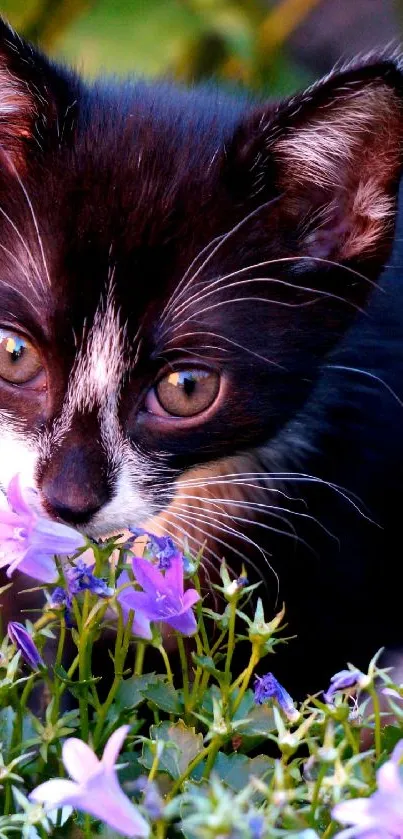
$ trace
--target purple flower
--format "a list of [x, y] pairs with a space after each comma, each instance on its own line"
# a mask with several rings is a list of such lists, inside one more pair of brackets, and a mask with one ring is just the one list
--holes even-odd
[[64, 611], [65, 622], [68, 627], [72, 626], [71, 612], [72, 602], [72, 597], [66, 590], [59, 586], [53, 590], [53, 591], [50, 597], [46, 608], [49, 609]]
[[44, 666], [44, 663], [38, 650], [31, 636], [25, 627], [20, 622], [8, 622], [7, 632], [10, 640], [21, 653], [24, 659], [33, 670], [38, 670], [39, 666]]
[[[165, 622], [184, 635], [193, 635], [198, 627], [191, 607], [201, 598], [195, 589], [184, 590], [184, 572], [181, 553], [177, 552], [171, 559], [171, 564], [164, 574], [151, 563], [142, 558], [134, 557], [132, 563], [134, 574], [137, 581], [144, 590], [140, 592], [129, 588], [117, 596], [118, 600], [126, 611], [133, 609], [135, 613], [135, 620], [143, 623], [144, 629], [147, 625], [150, 633], [150, 621]], [[127, 581], [122, 574], [118, 581], [118, 586]], [[151, 634], [142, 634], [147, 639]]]
[[327, 692], [323, 693], [323, 696], [326, 704], [333, 704], [334, 694], [340, 691], [345, 691], [358, 685], [363, 674], [358, 670], [351, 670], [345, 669], [335, 674], [330, 681], [331, 682]]
[[[16, 569], [39, 581], [47, 583], [56, 581], [58, 575], [54, 558], [54, 554], [71, 554], [85, 545], [85, 539], [81, 534], [69, 527], [36, 514], [32, 507], [34, 490], [27, 490], [25, 498], [20, 483], [19, 476], [15, 476], [8, 485], [7, 498], [9, 509], [0, 509], [0, 568], [8, 566], [7, 576], [11, 576]], [[29, 493], [32, 498], [31, 506], [29, 502]]]
[[160, 819], [162, 815], [164, 803], [156, 783], [149, 780], [147, 776], [140, 776], [135, 782], [134, 787], [144, 794], [142, 804], [144, 809], [150, 818], [154, 820]]
[[103, 597], [111, 597], [115, 591], [107, 585], [106, 581], [93, 575], [92, 570], [93, 566], [89, 566], [82, 559], [78, 559], [73, 567], [69, 568], [66, 574], [70, 593], [74, 596], [83, 591], [88, 590], [97, 595]]
[[148, 542], [146, 549], [152, 558], [158, 560], [158, 567], [162, 570], [166, 570], [170, 568], [172, 559], [175, 555], [180, 553], [174, 543], [171, 537], [167, 536], [159, 537], [142, 528], [129, 528], [136, 538], [140, 536], [147, 536]]
[[[126, 571], [121, 573], [116, 582], [117, 589], [124, 585], [130, 584], [130, 589], [129, 586], [119, 593], [117, 597], [122, 610], [125, 623], [127, 622], [130, 610], [135, 608], [132, 606], [133, 582]], [[152, 637], [151, 625], [151, 620], [139, 610], [136, 610], [132, 624], [132, 634], [140, 638], [150, 640]]]
[[249, 817], [248, 821], [248, 825], [251, 835], [252, 839], [262, 839], [265, 832], [265, 820], [262, 814], [256, 813]]
[[395, 747], [390, 760], [384, 763], [377, 773], [377, 791], [368, 798], [358, 798], [341, 802], [334, 807], [332, 813], [333, 818], [343, 824], [348, 824], [352, 826], [336, 835], [338, 839], [365, 835], [369, 839], [386, 839], [390, 837], [397, 839], [403, 839], [403, 779], [401, 762], [403, 758], [403, 739]]
[[256, 676], [255, 680], [254, 697], [256, 704], [262, 704], [271, 699], [276, 701], [288, 719], [292, 721], [299, 718], [299, 713], [296, 709], [291, 697], [274, 676], [272, 673], [268, 673], [262, 677]]
[[64, 765], [73, 780], [54, 779], [37, 786], [30, 795], [32, 801], [42, 803], [47, 811], [70, 805], [74, 808], [85, 812], [102, 821], [122, 835], [132, 837], [149, 837], [149, 826], [139, 811], [124, 793], [119, 784], [116, 772], [116, 760], [129, 730], [129, 726], [122, 726], [113, 733], [107, 743], [100, 761], [90, 747], [78, 738], [70, 738], [64, 741], [62, 755]]

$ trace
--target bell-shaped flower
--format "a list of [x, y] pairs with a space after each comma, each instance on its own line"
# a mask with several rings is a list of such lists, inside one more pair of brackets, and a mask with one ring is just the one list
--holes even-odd
[[332, 818], [339, 822], [350, 826], [337, 835], [337, 839], [364, 836], [373, 839], [382, 839], [388, 837], [395, 839], [403, 839], [403, 739], [395, 747], [390, 760], [386, 761], [377, 771], [377, 791], [367, 798], [358, 798], [344, 801], [333, 807]]
[[100, 820], [125, 837], [148, 837], [150, 832], [149, 825], [136, 807], [124, 793], [118, 781], [116, 770], [116, 760], [129, 730], [129, 726], [122, 726], [113, 733], [106, 744], [101, 761], [87, 744], [76, 738], [69, 738], [64, 742], [62, 754], [64, 766], [73, 780], [53, 779], [45, 782], [34, 789], [30, 795], [32, 801], [42, 803], [47, 812], [67, 805], [91, 815]]
[[72, 554], [85, 545], [85, 539], [81, 534], [66, 525], [51, 520], [39, 515], [35, 512], [33, 502], [35, 493], [32, 489], [23, 491], [18, 474], [10, 482], [7, 492], [7, 504], [0, 507], [0, 568], [7, 567], [7, 576], [11, 576], [14, 571], [18, 570], [39, 581], [47, 583], [56, 581], [58, 576], [54, 554]]
[[[117, 597], [125, 611], [134, 610], [136, 622], [142, 621], [145, 627], [147, 622], [161, 622], [166, 623], [183, 635], [193, 635], [197, 629], [196, 619], [192, 610], [193, 605], [201, 598], [195, 589], [188, 589], [184, 592], [184, 572], [182, 556], [179, 552], [170, 557], [170, 567], [163, 573], [152, 563], [140, 557], [133, 557], [132, 565], [135, 578], [144, 591], [139, 591], [128, 588]], [[118, 579], [118, 584], [122, 585], [122, 576]], [[151, 637], [144, 633], [142, 637]]]
[[23, 658], [33, 670], [38, 670], [44, 663], [40, 654], [28, 630], [20, 622], [8, 622], [7, 631], [9, 638], [16, 648], [20, 651]]

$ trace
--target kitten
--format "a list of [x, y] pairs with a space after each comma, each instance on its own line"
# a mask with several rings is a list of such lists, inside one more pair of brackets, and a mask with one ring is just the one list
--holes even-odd
[[236, 570], [243, 564], [262, 578], [268, 615], [285, 600], [290, 633], [299, 635], [271, 666], [296, 692], [323, 687], [323, 680], [348, 657], [363, 666], [379, 645], [402, 641], [393, 601], [398, 584], [390, 547], [398, 531], [402, 470], [401, 408], [392, 392], [401, 385], [403, 304], [400, 287], [377, 291], [377, 280], [390, 251], [403, 142], [403, 83], [397, 60], [385, 57], [359, 61], [338, 69], [308, 90], [276, 105], [208, 87], [186, 89], [167, 82], [101, 80], [87, 84], [70, 70], [53, 64], [2, 23], [0, 29], [0, 484], [4, 489], [15, 472], [37, 488], [43, 511], [96, 537], [130, 525], [148, 525], [197, 547], [205, 541], [206, 575], [224, 554]]

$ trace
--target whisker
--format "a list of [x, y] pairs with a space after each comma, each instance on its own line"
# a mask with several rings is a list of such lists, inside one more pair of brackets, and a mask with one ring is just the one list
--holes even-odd
[[[229, 239], [232, 236], [236, 233], [250, 220], [260, 213], [263, 209], [267, 209], [271, 205], [279, 200], [280, 196], [277, 196], [273, 199], [271, 199], [253, 210], [232, 227], [227, 233], [220, 237], [218, 243], [213, 249], [208, 256], [202, 263], [196, 271], [187, 281], [183, 287], [181, 288], [179, 296], [175, 297], [177, 301], [184, 294], [187, 288], [201, 273], [215, 255]], [[164, 321], [171, 308], [169, 305], [166, 314], [165, 312]], [[177, 287], [177, 291], [182, 284], [182, 280]], [[189, 270], [186, 272], [188, 274]]]
[[37, 218], [30, 198], [27, 190], [16, 168], [11, 162], [12, 167], [14, 171], [14, 174], [25, 197], [27, 204], [28, 205], [37, 236], [38, 242], [45, 271], [49, 287], [51, 286], [51, 281], [47, 263], [44, 250], [42, 238], [40, 234]]
[[13, 221], [10, 217], [6, 212], [3, 207], [0, 206], [0, 212], [3, 216], [9, 223], [18, 237], [26, 251], [32, 265], [39, 281], [44, 288], [43, 282], [31, 252], [26, 242], [21, 233]]
[[374, 380], [383, 386], [391, 395], [396, 401], [400, 407], [403, 407], [403, 402], [389, 384], [381, 378], [375, 374], [363, 369], [343, 365], [335, 364], [329, 364], [323, 366], [327, 369], [333, 369], [360, 374]]
[[[187, 332], [181, 335], [181, 338], [197, 336], [201, 334], [212, 336], [222, 340], [256, 358], [279, 369], [284, 370], [284, 366], [264, 356], [225, 336], [215, 332], [203, 330], [200, 332]], [[165, 343], [164, 352], [169, 351], [168, 345], [177, 339], [174, 337]]]
[[223, 285], [222, 284], [225, 280], [243, 272], [241, 268], [239, 271], [219, 278], [213, 282], [202, 287], [200, 291], [189, 298], [180, 306], [176, 308], [174, 313], [171, 318], [172, 324], [185, 311], [199, 300], [203, 300], [207, 297], [217, 293], [221, 293], [229, 289], [243, 285], [255, 283], [272, 283], [295, 290], [297, 292], [302, 291], [314, 293], [324, 297], [328, 297], [353, 306], [359, 311], [363, 311], [357, 306], [356, 306], [346, 299], [324, 289], [320, 289], [304, 286], [290, 282], [280, 278], [264, 277], [247, 278]]
[[[206, 519], [197, 517], [192, 514], [188, 516], [182, 513], [177, 513], [178, 517], [188, 523], [191, 527], [199, 532], [203, 533], [206, 537], [211, 538], [228, 549], [230, 555], [235, 554], [242, 559], [245, 565], [252, 567], [260, 578], [267, 589], [267, 583], [262, 576], [260, 569], [254, 564], [252, 560], [232, 545], [211, 532], [204, 529], [199, 525], [195, 523], [195, 520], [205, 522]], [[279, 578], [275, 571], [272, 569], [265, 553], [258, 545], [251, 540], [246, 539], [244, 535], [235, 529], [230, 530], [221, 525], [216, 523], [216, 526], [219, 532], [229, 533], [250, 544], [254, 545], [263, 556], [265, 562], [273, 573], [277, 582], [277, 591], [276, 604], [279, 596]], [[210, 524], [209, 519], [206, 524]]]
[[[267, 511], [268, 514], [277, 513], [284, 513], [309, 520], [316, 524], [322, 531], [340, 546], [340, 541], [335, 534], [330, 531], [317, 519], [308, 513], [295, 510], [279, 506], [250, 501], [227, 499], [220, 498], [215, 500], [211, 498], [197, 494], [197, 499], [219, 507], [221, 504], [235, 506], [243, 508], [248, 508], [254, 511], [261, 512]], [[175, 498], [173, 504], [178, 499], [194, 499], [196, 496], [179, 494]], [[252, 519], [251, 522], [255, 525], [259, 526], [259, 522]], [[293, 529], [294, 535], [297, 535], [295, 529]], [[222, 513], [217, 513], [217, 515], [225, 515]], [[250, 522], [246, 518], [245, 522]]]
[[18, 267], [35, 294], [40, 300], [40, 295], [37, 289], [33, 283], [27, 271], [20, 260], [16, 256], [13, 252], [8, 249], [7, 247], [0, 243], [0, 247], [7, 255], [13, 259], [15, 263]]
[[[237, 303], [253, 302], [269, 304], [276, 306], [292, 309], [299, 309], [306, 308], [320, 302], [324, 297], [331, 298], [350, 306], [362, 314], [366, 314], [363, 309], [350, 301], [336, 295], [318, 290], [318, 296], [310, 300], [297, 303], [255, 296], [249, 296], [234, 298], [227, 300], [223, 300], [204, 308], [198, 310], [193, 314], [189, 316], [172, 327], [170, 327], [162, 334], [161, 339], [166, 333], [174, 334], [180, 330], [185, 324], [192, 320], [198, 319], [201, 315], [218, 308], [232, 304]], [[273, 280], [273, 282], [278, 282], [284, 285], [292, 287], [292, 284], [282, 281]], [[313, 291], [310, 289], [303, 289], [299, 287], [300, 290]]]

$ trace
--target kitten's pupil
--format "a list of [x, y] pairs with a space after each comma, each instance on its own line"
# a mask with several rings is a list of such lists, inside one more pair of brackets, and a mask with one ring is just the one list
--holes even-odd
[[166, 412], [174, 416], [193, 416], [207, 409], [214, 401], [217, 395], [219, 387], [219, 375], [214, 371], [195, 368], [174, 371], [163, 377], [157, 385], [156, 390], [160, 404]]
[[10, 356], [11, 363], [15, 363], [21, 359], [25, 351], [25, 345], [22, 339], [18, 337], [9, 337], [5, 342], [5, 347]]

